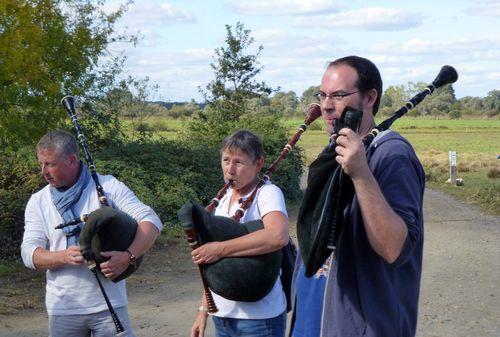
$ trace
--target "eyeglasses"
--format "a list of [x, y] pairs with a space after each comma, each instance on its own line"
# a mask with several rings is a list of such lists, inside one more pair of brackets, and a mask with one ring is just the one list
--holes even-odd
[[323, 92], [320, 92], [316, 94], [316, 95], [320, 101], [324, 101], [327, 97], [333, 100], [333, 99], [339, 102], [341, 102], [345, 97], [359, 92], [359, 91], [360, 90], [348, 93], [335, 93], [327, 94]]

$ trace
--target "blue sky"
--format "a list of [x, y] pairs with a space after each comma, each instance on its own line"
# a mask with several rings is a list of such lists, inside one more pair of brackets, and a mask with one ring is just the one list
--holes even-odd
[[[318, 85], [326, 64], [336, 58], [352, 54], [366, 57], [377, 63], [384, 81], [384, 87], [422, 81], [428, 83], [434, 79], [442, 65], [449, 64], [455, 67], [459, 74], [459, 80], [454, 86], [458, 98], [466, 96], [485, 96], [491, 90], [500, 88], [500, 0], [389, 1], [275, 0], [191, 0], [136, 0], [119, 22], [119, 29], [134, 33], [138, 32], [142, 37], [136, 47], [113, 45], [111, 49], [116, 52], [124, 51], [127, 56], [125, 72], [136, 77], [149, 77], [151, 82], [160, 86], [155, 98], [170, 101], [202, 100], [197, 87], [203, 87], [214, 78], [209, 64], [213, 61], [214, 49], [224, 45], [225, 24], [234, 25], [239, 21], [252, 31], [256, 46], [260, 44], [264, 49], [259, 60], [263, 68], [259, 78], [274, 88], [280, 87], [282, 91], [294, 90], [299, 96], [311, 85]], [[106, 5], [114, 9], [120, 1], [114, 0]]]

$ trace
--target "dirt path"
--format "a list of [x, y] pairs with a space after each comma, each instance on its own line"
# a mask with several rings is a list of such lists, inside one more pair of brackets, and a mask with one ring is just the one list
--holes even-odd
[[473, 207], [459, 203], [443, 193], [427, 190], [425, 197], [425, 227], [424, 261], [418, 330], [418, 335], [424, 337], [469, 337], [476, 336], [487, 337], [500, 336], [500, 219], [496, 217], [486, 216]]
[[[418, 337], [465, 337], [472, 336], [491, 337], [500, 335], [500, 244], [500, 219], [482, 214], [476, 208], [462, 204], [439, 192], [427, 190], [425, 198], [425, 237], [424, 262], [418, 331]], [[157, 247], [150, 253], [140, 271], [128, 279], [129, 311], [138, 337], [187, 336], [199, 302], [201, 288], [197, 270], [190, 262], [188, 245], [180, 242], [168, 242]], [[27, 273], [22, 278], [8, 282], [1, 278], [3, 290], [0, 294], [0, 301], [4, 302], [0, 309], [0, 337], [47, 336], [47, 317], [42, 307], [43, 303], [42, 275]], [[213, 336], [213, 327], [210, 321], [207, 337]], [[21, 310], [22, 307], [35, 308]], [[19, 290], [31, 287], [28, 291]]]

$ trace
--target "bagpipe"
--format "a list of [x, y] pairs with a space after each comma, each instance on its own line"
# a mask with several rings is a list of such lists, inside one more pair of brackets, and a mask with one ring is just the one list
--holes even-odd
[[[208, 305], [208, 312], [213, 313], [218, 311], [213, 300], [210, 290], [227, 299], [237, 301], [255, 302], [266, 296], [272, 289], [279, 275], [283, 263], [291, 263], [293, 268], [293, 262], [286, 259], [289, 252], [287, 246], [282, 249], [267, 254], [244, 257], [226, 257], [214, 263], [198, 265]], [[244, 223], [239, 222], [246, 210], [253, 202], [259, 189], [270, 180], [270, 175], [275, 172], [282, 160], [287, 156], [308, 126], [321, 115], [320, 105], [313, 103], [309, 108], [304, 122], [282, 150], [279, 156], [266, 171], [248, 198], [240, 202], [240, 206], [232, 218], [217, 216], [212, 214], [222, 198], [231, 186], [231, 180], [223, 186], [205, 209], [189, 201], [178, 211], [178, 217], [183, 225], [189, 245], [194, 249], [205, 243], [216, 241], [223, 241], [238, 237], [264, 228], [262, 220], [256, 220]], [[289, 284], [282, 287], [290, 287]]]
[[[343, 171], [341, 166], [336, 162], [335, 139], [333, 138], [325, 150], [311, 163], [308, 174], [307, 185], [298, 215], [297, 226], [297, 235], [300, 251], [305, 267], [305, 275], [309, 277], [313, 276], [335, 250], [341, 233], [344, 219], [344, 209], [351, 201], [354, 195], [354, 189], [351, 180]], [[458, 78], [458, 74], [453, 67], [447, 65], [442, 67], [435, 80], [422, 91], [409, 100], [406, 104], [377, 126], [362, 140], [367, 148], [379, 133], [388, 129], [394, 121], [402, 116], [417, 105], [428, 95], [433, 93], [435, 89], [447, 84], [455, 82]], [[362, 112], [346, 107], [334, 125], [334, 135], [345, 126], [357, 132], [362, 116]]]
[[[117, 336], [122, 335], [125, 330], [116, 313], [110, 301], [99, 277], [100, 269], [100, 264], [107, 260], [101, 256], [101, 251], [125, 251], [133, 241], [135, 237], [138, 225], [136, 221], [128, 214], [119, 210], [110, 207], [102, 186], [99, 181], [92, 158], [89, 150], [87, 141], [79, 124], [75, 109], [75, 99], [71, 96], [65, 96], [61, 102], [68, 113], [77, 132], [77, 137], [83, 149], [88, 168], [95, 185], [99, 201], [101, 207], [87, 215], [82, 215], [80, 219], [76, 219], [67, 224], [56, 226], [56, 230], [66, 226], [78, 224], [80, 221], [84, 222], [79, 241], [80, 249], [89, 269], [94, 275], [111, 315], [116, 328]], [[119, 275], [111, 280], [116, 283], [124, 279], [133, 273], [140, 265], [142, 261], [142, 256], [136, 258], [135, 263], [129, 265], [127, 269]]]

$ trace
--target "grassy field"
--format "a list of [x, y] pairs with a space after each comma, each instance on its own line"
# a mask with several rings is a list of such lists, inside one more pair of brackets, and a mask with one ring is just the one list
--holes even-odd
[[[443, 190], [461, 200], [472, 204], [476, 204], [491, 214], [500, 215], [500, 159], [496, 159], [500, 152], [500, 119], [469, 120], [425, 119], [403, 117], [395, 122], [391, 128], [406, 137], [413, 145], [426, 171], [428, 187]], [[306, 162], [310, 163], [327, 143], [328, 139], [325, 133], [322, 121], [318, 120], [303, 134], [298, 144], [305, 150]], [[147, 122], [160, 136], [174, 138], [182, 127], [183, 121], [175, 120], [154, 119]], [[457, 163], [458, 177], [464, 179], [464, 186], [453, 187], [445, 181], [449, 178], [449, 171], [448, 154], [450, 150], [457, 151]], [[295, 118], [283, 121], [290, 129], [291, 134], [303, 123], [302, 119]]]
[[[412, 143], [420, 160], [424, 166], [427, 177], [427, 187], [443, 190], [461, 200], [472, 204], [476, 204], [491, 214], [500, 215], [500, 159], [496, 159], [500, 152], [500, 119], [472, 120], [418, 119], [405, 118], [395, 121], [391, 129], [400, 133]], [[322, 125], [318, 121], [301, 137], [300, 144], [305, 150], [307, 163], [311, 162], [328, 141], [324, 130], [316, 130]], [[464, 179], [464, 186], [453, 187], [445, 181], [449, 178], [449, 150], [457, 151], [457, 163], [458, 177]], [[286, 121], [287, 125], [296, 127], [303, 122], [299, 119]]]

